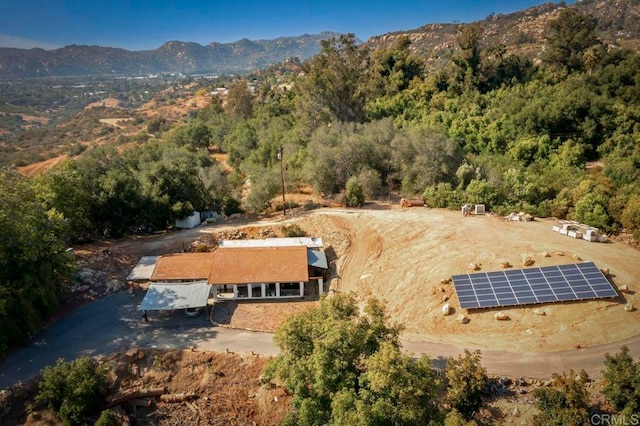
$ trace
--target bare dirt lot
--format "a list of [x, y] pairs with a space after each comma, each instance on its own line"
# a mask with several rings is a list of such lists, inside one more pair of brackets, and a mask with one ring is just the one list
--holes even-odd
[[[638, 278], [640, 274], [640, 252], [624, 244], [616, 243], [592, 243], [563, 236], [551, 230], [552, 220], [542, 220], [526, 223], [504, 222], [501, 218], [493, 216], [464, 217], [457, 212], [425, 208], [401, 209], [395, 207], [389, 210], [319, 211], [299, 221], [303, 229], [320, 236], [327, 233], [340, 232], [348, 236], [350, 243], [345, 255], [337, 260], [340, 279], [334, 284], [337, 291], [355, 291], [363, 297], [377, 296], [385, 299], [392, 319], [406, 324], [406, 335], [413, 339], [457, 344], [463, 346], [521, 351], [556, 351], [575, 348], [578, 343], [582, 347], [617, 341], [640, 333], [639, 311], [625, 312], [623, 308], [627, 301], [637, 304]], [[441, 284], [442, 279], [455, 274], [470, 272], [469, 264], [477, 263], [482, 271], [500, 270], [504, 261], [520, 268], [526, 257], [531, 257], [537, 267], [592, 259], [599, 268], [608, 268], [615, 286], [628, 285], [629, 293], [612, 300], [588, 301], [501, 309], [509, 315], [510, 321], [495, 321], [496, 310], [475, 310], [469, 313], [470, 324], [459, 324], [455, 318], [460, 311], [453, 285]], [[449, 302], [456, 311], [454, 315], [443, 316], [441, 310], [443, 295], [450, 296]], [[546, 316], [532, 314], [535, 308], [545, 310]]]
[[[262, 238], [279, 235], [280, 224], [293, 221], [310, 235], [322, 237], [334, 260], [331, 289], [340, 292], [356, 291], [362, 298], [377, 297], [386, 301], [391, 320], [405, 324], [405, 337], [411, 340], [454, 344], [461, 347], [533, 352], [553, 352], [619, 341], [640, 333], [640, 311], [624, 312], [626, 301], [639, 306], [640, 251], [620, 242], [592, 243], [563, 236], [551, 231], [553, 221], [541, 219], [526, 223], [505, 222], [496, 216], [464, 217], [457, 212], [438, 209], [414, 208], [407, 209], [379, 204], [369, 209], [352, 210], [332, 208], [296, 212], [294, 216], [275, 216], [266, 219], [248, 218], [158, 236], [133, 238], [81, 247], [76, 251], [83, 264], [96, 268], [106, 264], [110, 278], [122, 279], [139, 256], [168, 253], [187, 248], [193, 242], [227, 237], [230, 231], [243, 238]], [[482, 271], [500, 270], [504, 261], [518, 268], [526, 257], [533, 258], [535, 267], [591, 260], [599, 267], [610, 271], [610, 277], [615, 286], [628, 285], [629, 291], [614, 299], [549, 304], [501, 309], [509, 316], [509, 321], [495, 321], [496, 310], [476, 310], [469, 312], [460, 309], [453, 284], [441, 284], [441, 280], [455, 274], [470, 272], [469, 263], [477, 263]], [[314, 303], [298, 303], [283, 311], [282, 304], [239, 304], [233, 309], [221, 309], [220, 317], [225, 325], [256, 330], [272, 331], [290, 315]], [[443, 317], [441, 310], [445, 294], [455, 313]], [[469, 324], [459, 324], [455, 319], [460, 312], [468, 313]], [[105, 247], [111, 255], [104, 259], [100, 254]], [[534, 315], [534, 309], [543, 309], [546, 315]]]

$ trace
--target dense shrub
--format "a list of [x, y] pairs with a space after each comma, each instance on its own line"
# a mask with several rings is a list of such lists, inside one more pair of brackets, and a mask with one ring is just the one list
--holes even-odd
[[572, 371], [563, 375], [554, 374], [552, 386], [539, 388], [534, 390], [534, 395], [537, 399], [536, 405], [541, 412], [534, 417], [535, 424], [546, 425], [585, 425], [590, 424], [589, 411], [589, 394], [586, 388], [586, 384], [588, 380], [587, 374], [584, 370], [577, 374]]
[[347, 207], [359, 207], [363, 205], [364, 201], [364, 194], [362, 186], [359, 181], [357, 177], [350, 177], [346, 184], [345, 197], [345, 203]]
[[480, 360], [480, 351], [471, 352], [465, 349], [465, 355], [459, 355], [457, 359], [451, 358], [448, 360], [446, 369], [447, 389], [445, 398], [451, 407], [466, 417], [470, 417], [479, 407], [481, 403], [481, 393], [488, 380], [486, 369], [482, 366]]
[[290, 224], [288, 225], [282, 225], [281, 227], [281, 231], [285, 237], [304, 237], [307, 235], [305, 231], [297, 224]]
[[99, 413], [107, 393], [107, 367], [99, 365], [89, 357], [83, 357], [69, 362], [59, 359], [54, 367], [48, 366], [41, 371], [42, 379], [39, 384], [40, 391], [36, 398], [37, 403], [46, 403], [67, 425], [83, 425], [88, 418]]
[[363, 425], [367, 424], [388, 425], [427, 425], [435, 412], [434, 402], [438, 380], [428, 358], [424, 355], [418, 359], [409, 356], [402, 351], [399, 345], [400, 326], [389, 324], [384, 305], [375, 299], [368, 300], [362, 309], [353, 295], [338, 294], [321, 300], [320, 304], [288, 319], [276, 332], [274, 339], [282, 351], [266, 366], [263, 376], [266, 381], [274, 380], [281, 384], [292, 394], [291, 409], [284, 425]]
[[604, 388], [603, 393], [612, 404], [615, 409], [626, 414], [638, 413], [640, 409], [640, 363], [635, 363], [629, 354], [629, 350], [627, 346], [623, 346], [618, 354], [612, 355], [605, 353], [605, 369], [603, 373]]

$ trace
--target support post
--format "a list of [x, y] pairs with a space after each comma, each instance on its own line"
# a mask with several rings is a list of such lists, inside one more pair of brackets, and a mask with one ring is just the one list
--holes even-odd
[[286, 216], [286, 210], [285, 189], [285, 185], [283, 167], [283, 147], [279, 145], [277, 152], [277, 157], [280, 162], [281, 175], [282, 193], [283, 211], [283, 215]]

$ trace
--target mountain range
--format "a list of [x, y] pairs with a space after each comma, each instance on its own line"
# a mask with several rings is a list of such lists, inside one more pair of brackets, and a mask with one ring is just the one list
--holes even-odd
[[52, 50], [34, 49], [0, 48], [0, 79], [28, 78], [58, 76], [119, 75], [138, 75], [162, 73], [174, 73], [241, 74], [266, 67], [293, 57], [304, 59], [311, 57], [320, 51], [320, 41], [338, 36], [338, 33], [323, 32], [318, 34], [253, 41], [244, 39], [231, 43], [211, 43], [205, 46], [193, 42], [169, 41], [157, 49], [145, 51], [133, 51], [117, 48], [83, 45], [72, 45]]
[[[318, 53], [321, 49], [320, 41], [340, 35], [332, 32], [323, 32], [319, 34], [254, 41], [244, 39], [231, 43], [212, 43], [205, 46], [193, 42], [169, 41], [156, 50], [142, 51], [130, 51], [123, 49], [82, 45], [73, 45], [53, 50], [0, 48], [0, 79], [28, 78], [52, 76], [121, 75], [136, 75], [166, 73], [242, 74], [267, 67], [293, 57], [304, 60]], [[533, 58], [544, 49], [546, 24], [549, 20], [555, 18], [560, 10], [565, 7], [574, 7], [583, 13], [594, 16], [598, 21], [597, 29], [601, 39], [611, 47], [625, 47], [640, 51], [640, 0], [579, 0], [570, 6], [561, 3], [549, 3], [508, 14], [490, 15], [480, 23], [485, 27], [483, 43], [489, 46], [503, 44], [510, 52], [523, 53]], [[371, 38], [364, 44], [373, 49], [383, 46], [390, 46], [399, 36], [407, 35], [412, 41], [411, 48], [427, 58], [427, 63], [437, 66], [438, 60], [450, 56], [456, 48], [455, 38], [458, 24], [429, 24], [413, 30], [389, 33]]]

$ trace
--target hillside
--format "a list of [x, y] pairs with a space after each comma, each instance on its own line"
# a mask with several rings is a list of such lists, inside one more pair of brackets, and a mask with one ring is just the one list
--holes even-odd
[[[558, 3], [549, 3], [508, 14], [491, 14], [478, 23], [484, 27], [484, 37], [483, 42], [485, 46], [506, 45], [508, 53], [523, 53], [535, 59], [544, 49], [545, 39], [545, 28], [549, 20], [555, 19], [562, 8], [572, 7], [585, 14], [591, 15], [598, 20], [597, 30], [602, 41], [611, 46], [626, 47], [637, 50], [640, 45], [640, 3], [636, 0], [583, 0], [569, 6]], [[451, 57], [457, 47], [455, 39], [458, 25], [438, 23], [425, 25], [419, 28], [402, 32], [395, 32], [373, 37], [366, 42], [373, 49], [392, 46], [400, 36], [410, 37], [412, 50], [426, 56], [430, 64], [435, 67]]]
[[259, 40], [253, 41], [246, 39], [227, 44], [213, 43], [203, 46], [194, 42], [169, 41], [157, 49], [146, 51], [130, 51], [123, 49], [97, 46], [73, 45], [54, 50], [30, 49], [0, 48], [0, 79], [11, 79], [58, 76], [121, 75], [135, 75], [165, 73], [202, 73], [219, 74], [244, 73], [269, 66], [292, 57], [307, 59], [320, 51], [320, 41], [338, 35], [330, 31], [317, 34], [294, 37], [283, 37], [272, 40]]

